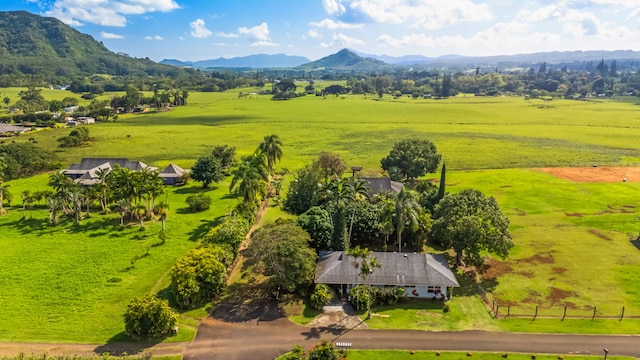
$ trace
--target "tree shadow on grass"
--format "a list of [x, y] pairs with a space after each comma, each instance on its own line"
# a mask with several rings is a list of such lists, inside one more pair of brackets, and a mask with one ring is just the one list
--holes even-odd
[[189, 237], [189, 240], [195, 242], [199, 240], [212, 228], [221, 224], [224, 220], [225, 216], [220, 216], [212, 220], [213, 221], [204, 219], [200, 220], [200, 224], [187, 233]]
[[193, 194], [204, 193], [214, 191], [218, 189], [220, 187], [216, 186], [211, 186], [207, 188], [197, 187], [186, 187], [180, 188], [174, 191], [175, 194]]
[[639, 251], [640, 249], [640, 236], [634, 240], [632, 240], [630, 241], [633, 246], [635, 246]]

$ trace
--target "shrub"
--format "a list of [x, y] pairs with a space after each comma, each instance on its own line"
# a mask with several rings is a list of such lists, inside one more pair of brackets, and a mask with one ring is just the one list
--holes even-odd
[[[368, 302], [369, 298], [369, 291], [368, 286], [364, 285], [359, 285], [352, 288], [349, 293], [350, 297], [350, 301], [352, 305], [356, 307], [357, 310], [363, 310], [367, 309]], [[371, 305], [375, 304], [376, 297], [378, 288], [371, 287]]]
[[208, 195], [204, 194], [197, 194], [195, 195], [191, 195], [187, 197], [186, 202], [188, 205], [190, 210], [195, 212], [209, 210], [212, 199]]
[[206, 247], [191, 250], [177, 262], [171, 270], [171, 282], [170, 287], [179, 306], [185, 308], [196, 306], [206, 301], [210, 301], [223, 289], [226, 276], [226, 268], [218, 258], [218, 254], [210, 248]]
[[333, 297], [333, 293], [331, 289], [325, 284], [316, 284], [315, 288], [313, 292], [310, 297], [310, 305], [315, 309], [320, 310], [331, 301]]
[[395, 287], [391, 288], [382, 288], [377, 291], [377, 296], [374, 300], [374, 303], [381, 305], [390, 305], [398, 303], [405, 295], [405, 289], [401, 287]]
[[203, 238], [203, 242], [210, 244], [226, 244], [230, 246], [233, 253], [234, 259], [237, 254], [240, 246], [246, 235], [249, 229], [249, 224], [243, 217], [227, 217], [223, 223], [213, 228], [207, 232]]
[[125, 329], [126, 334], [135, 339], [160, 337], [169, 334], [173, 329], [177, 321], [177, 315], [169, 306], [166, 300], [159, 299], [154, 296], [148, 295], [141, 298], [136, 298], [131, 301], [124, 315]]

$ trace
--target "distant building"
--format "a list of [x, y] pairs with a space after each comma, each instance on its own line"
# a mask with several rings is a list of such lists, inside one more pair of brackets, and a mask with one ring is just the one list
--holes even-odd
[[372, 197], [376, 194], [382, 191], [393, 192], [399, 193], [403, 187], [403, 184], [400, 182], [393, 181], [389, 178], [360, 178], [358, 179], [363, 180], [368, 183], [369, 191], [369, 196]]
[[[117, 166], [134, 171], [139, 171], [143, 169], [147, 169], [151, 171], [157, 171], [157, 168], [148, 165], [140, 161], [134, 161], [123, 158], [83, 158], [79, 164], [72, 164], [61, 172], [68, 176], [76, 182], [84, 186], [89, 186], [99, 182], [98, 170], [103, 170], [110, 171]], [[157, 174], [163, 181], [164, 185], [172, 185], [179, 184], [183, 179], [187, 171], [174, 164], [170, 164], [161, 172]]]

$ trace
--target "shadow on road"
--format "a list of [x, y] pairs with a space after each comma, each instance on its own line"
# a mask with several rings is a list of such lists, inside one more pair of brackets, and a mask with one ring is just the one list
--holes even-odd
[[225, 296], [215, 307], [211, 312], [211, 316], [215, 319], [227, 322], [245, 322], [251, 320], [257, 320], [258, 323], [262, 321], [272, 321], [284, 317], [285, 314], [271, 294], [259, 284], [234, 283], [228, 286]]

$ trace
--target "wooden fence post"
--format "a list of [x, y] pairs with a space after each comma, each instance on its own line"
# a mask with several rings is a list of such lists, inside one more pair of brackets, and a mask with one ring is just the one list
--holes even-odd
[[510, 306], [511, 305], [507, 306], [507, 316], [506, 314], [505, 318], [509, 317], [510, 313]]
[[538, 314], [538, 305], [536, 305], [535, 309], [535, 313], [533, 318], [532, 321], [535, 320]]
[[565, 319], [567, 310], [567, 308], [565, 305], [564, 310], [563, 316], [561, 320], [562, 321]]
[[597, 306], [594, 306], [594, 309], [592, 319], [593, 320], [595, 319]]
[[496, 306], [495, 316], [496, 320], [498, 318], [499, 310], [499, 306]]
[[622, 320], [624, 316], [625, 308], [626, 307], [622, 306], [621, 316], [619, 321], [620, 321]]

